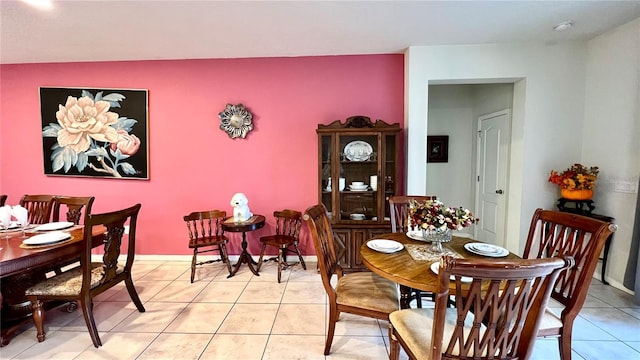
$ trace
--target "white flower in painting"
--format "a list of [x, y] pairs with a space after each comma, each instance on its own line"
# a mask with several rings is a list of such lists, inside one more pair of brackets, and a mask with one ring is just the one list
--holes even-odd
[[79, 99], [69, 96], [65, 105], [59, 105], [59, 109], [56, 113], [56, 117], [60, 126], [63, 128], [58, 131], [57, 138], [58, 144], [62, 147], [68, 147], [79, 153], [88, 150], [91, 144], [91, 137], [97, 141], [112, 143], [118, 141], [119, 136], [115, 128], [110, 126], [118, 122], [119, 115], [113, 112], [109, 112], [110, 104], [106, 101], [100, 101], [94, 102], [90, 97], [84, 96]]

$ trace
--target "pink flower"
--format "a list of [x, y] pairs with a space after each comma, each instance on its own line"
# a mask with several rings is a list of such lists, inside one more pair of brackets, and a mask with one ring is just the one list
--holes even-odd
[[117, 141], [111, 143], [110, 147], [112, 151], [120, 150], [123, 155], [131, 155], [135, 154], [139, 150], [140, 144], [140, 140], [137, 136], [128, 133], [124, 130], [120, 129], [121, 130], [117, 130], [118, 137]]
[[91, 138], [103, 142], [112, 142], [118, 140], [118, 135], [115, 129], [109, 125], [117, 123], [119, 117], [117, 113], [109, 112], [110, 104], [106, 101], [99, 101], [95, 102], [89, 97], [83, 97], [79, 99], [69, 96], [65, 105], [59, 105], [59, 109], [56, 113], [57, 120], [62, 129], [58, 131], [57, 138], [58, 144], [62, 147], [69, 147], [78, 153], [83, 152], [89, 149], [91, 142]]

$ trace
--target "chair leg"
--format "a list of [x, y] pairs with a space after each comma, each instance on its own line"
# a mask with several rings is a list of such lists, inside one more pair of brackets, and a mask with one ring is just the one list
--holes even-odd
[[281, 274], [283, 263], [283, 257], [285, 250], [281, 247], [279, 247], [278, 252], [278, 272], [277, 279], [279, 284], [281, 281]]
[[227, 247], [223, 244], [222, 243], [220, 252], [221, 258], [222, 258], [224, 263], [226, 263], [227, 268], [230, 275], [232, 274], [232, 270], [230, 260], [229, 262], [228, 254], [226, 248]]
[[306, 265], [304, 261], [298, 246], [297, 244], [294, 244], [294, 248], [299, 258], [300, 263], [304, 270], [307, 270]]
[[335, 330], [335, 326], [339, 316], [339, 312], [338, 312], [335, 304], [330, 306], [329, 322], [327, 335], [324, 352], [324, 355], [329, 355]]
[[416, 301], [416, 308], [422, 308], [422, 295], [421, 291], [416, 289], [412, 289], [412, 291], [415, 295]]
[[192, 284], [194, 281], [196, 265], [197, 253], [197, 249], [194, 248], [194, 251], [192, 259], [191, 268], [191, 276], [190, 280]]
[[558, 339], [559, 351], [561, 360], [571, 360], [572, 356], [571, 350], [572, 334], [571, 336], [572, 330], [572, 326], [565, 326], [561, 330]]
[[98, 334], [98, 331], [94, 319], [92, 309], [93, 311], [93, 303], [91, 298], [84, 298], [80, 300], [86, 325], [89, 331], [94, 347], [99, 348], [102, 344]]
[[37, 338], [39, 343], [45, 340], [45, 335], [43, 323], [44, 321], [44, 316], [43, 301], [36, 299], [30, 299], [32, 306], [32, 318], [37, 331]]
[[129, 294], [131, 299], [136, 306], [139, 312], [145, 312], [145, 309], [134, 286], [131, 276], [131, 274], [127, 274], [129, 275], [125, 278], [125, 283]]
[[260, 255], [259, 256], [259, 260], [256, 269], [257, 272], [259, 272], [262, 264], [263, 263], [263, 259], [266, 247], [267, 246], [266, 243], [263, 243], [261, 249]]
[[392, 360], [398, 360], [399, 356], [399, 344], [395, 335], [393, 327], [391, 323], [389, 323], [389, 341], [390, 345], [389, 352], [389, 359]]

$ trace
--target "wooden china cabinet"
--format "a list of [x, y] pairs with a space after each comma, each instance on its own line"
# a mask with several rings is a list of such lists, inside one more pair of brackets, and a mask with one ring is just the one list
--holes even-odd
[[[388, 124], [381, 120], [372, 121], [367, 116], [351, 116], [343, 123], [339, 119], [327, 125], [320, 124], [317, 129], [319, 158], [318, 187], [319, 200], [327, 209], [332, 224], [339, 263], [345, 271], [359, 271], [366, 270], [360, 258], [359, 250], [364, 241], [378, 234], [391, 232], [389, 203], [388, 198], [399, 193], [402, 179], [400, 172], [400, 143], [401, 129], [398, 123]], [[364, 183], [358, 187], [357, 182]]]

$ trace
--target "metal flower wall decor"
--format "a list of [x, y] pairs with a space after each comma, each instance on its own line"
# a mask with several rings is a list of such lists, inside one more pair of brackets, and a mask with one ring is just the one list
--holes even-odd
[[233, 104], [227, 104], [224, 110], [218, 114], [220, 120], [220, 124], [219, 128], [227, 133], [231, 139], [239, 137], [245, 138], [248, 133], [253, 129], [252, 118], [252, 114], [245, 108], [243, 104], [231, 105]]

